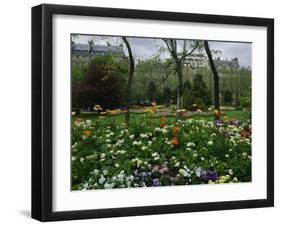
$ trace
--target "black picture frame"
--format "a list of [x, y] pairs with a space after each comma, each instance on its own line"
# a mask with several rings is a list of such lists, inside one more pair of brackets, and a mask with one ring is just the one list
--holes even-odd
[[[142, 215], [176, 213], [185, 212], [237, 209], [247, 208], [268, 207], [274, 206], [274, 19], [230, 16], [196, 14], [169, 12], [109, 8], [57, 5], [43, 4], [32, 8], [32, 218], [42, 221], [71, 220], [76, 219], [115, 217]], [[267, 136], [267, 199], [233, 201], [185, 204], [177, 204], [154, 206], [86, 210], [79, 210], [56, 212], [52, 211], [52, 103], [52, 17], [56, 14], [106, 17], [115, 18], [142, 19], [153, 20], [205, 23], [232, 25], [242, 25], [263, 27], [267, 27], [267, 133], [264, 135]]]

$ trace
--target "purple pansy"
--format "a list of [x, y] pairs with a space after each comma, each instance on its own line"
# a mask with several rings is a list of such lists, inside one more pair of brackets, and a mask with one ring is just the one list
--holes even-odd
[[218, 176], [216, 172], [215, 171], [207, 170], [202, 170], [200, 178], [205, 182], [207, 182], [211, 180], [212, 181], [216, 181], [218, 178]]

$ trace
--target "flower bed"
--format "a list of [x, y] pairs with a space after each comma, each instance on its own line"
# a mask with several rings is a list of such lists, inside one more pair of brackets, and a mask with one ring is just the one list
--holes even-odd
[[74, 118], [72, 125], [72, 190], [136, 187], [142, 187], [176, 185], [206, 184], [236, 182], [251, 182], [251, 126], [249, 121], [213, 121], [191, 119], [168, 122], [164, 118], [152, 120], [144, 116], [140, 121], [132, 121], [128, 129], [125, 124], [117, 125], [104, 119], [95, 118], [85, 120]]

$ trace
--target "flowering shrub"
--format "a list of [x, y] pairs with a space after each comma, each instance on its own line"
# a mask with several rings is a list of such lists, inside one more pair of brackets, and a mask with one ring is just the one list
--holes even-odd
[[142, 187], [176, 185], [207, 184], [238, 182], [251, 182], [251, 126], [249, 121], [233, 121], [229, 120], [211, 121], [194, 119], [180, 120], [170, 123], [164, 118], [152, 120], [144, 117], [137, 121], [132, 121], [128, 129], [125, 124], [119, 124], [99, 118], [85, 119], [74, 117], [72, 124], [72, 190], [91, 189], [100, 189], [134, 187]]

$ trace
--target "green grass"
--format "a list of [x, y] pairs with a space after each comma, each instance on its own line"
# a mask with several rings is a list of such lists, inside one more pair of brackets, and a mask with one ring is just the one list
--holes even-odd
[[[110, 123], [114, 123], [119, 124], [124, 123], [125, 119], [125, 115], [123, 114], [109, 116], [99, 117], [93, 114], [81, 114], [77, 116], [72, 117], [75, 119], [75, 118], [90, 119], [95, 120], [100, 119], [105, 120]], [[155, 123], [159, 124], [160, 118], [153, 117], [149, 117], [148, 114], [132, 113], [130, 113], [130, 121], [138, 122], [143, 121], [146, 117], [146, 119], [150, 119], [153, 122], [157, 122]], [[166, 117], [168, 122], [171, 123], [175, 121], [177, 119], [174, 117]]]
[[[226, 115], [229, 119], [234, 120], [243, 120], [250, 119], [250, 113], [248, 112], [243, 111], [239, 111], [235, 110], [236, 111], [224, 111], [225, 117]], [[199, 119], [212, 120], [215, 118], [212, 116], [192, 116], [191, 118]]]
[[[245, 120], [250, 118], [250, 116], [249, 112], [241, 111], [225, 111], [225, 116], [226, 116], [230, 119], [241, 120]], [[150, 118], [148, 114], [132, 113], [130, 115], [130, 121], [132, 121], [136, 122], [141, 121], [145, 119], [150, 119], [152, 123], [154, 123], [159, 124], [160, 118], [151, 117]], [[124, 114], [119, 114], [121, 115], [106, 116], [102, 117], [102, 120], [105, 120], [111, 123], [120, 124], [124, 122], [125, 118]], [[90, 114], [81, 114], [77, 116], [74, 116], [73, 119], [78, 118], [97, 120], [99, 117], [93, 114], [89, 113]], [[197, 119], [212, 120], [215, 118], [212, 116], [192, 116], [191, 118]], [[167, 122], [170, 123], [174, 122], [177, 119], [174, 117], [165, 117], [167, 118]]]

